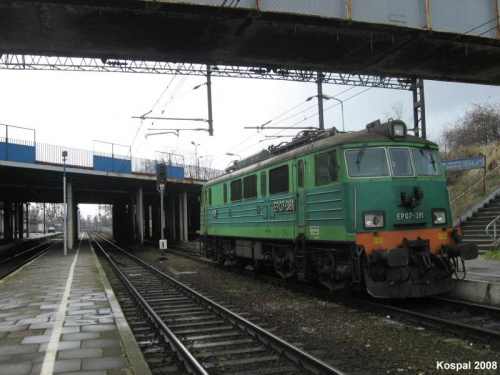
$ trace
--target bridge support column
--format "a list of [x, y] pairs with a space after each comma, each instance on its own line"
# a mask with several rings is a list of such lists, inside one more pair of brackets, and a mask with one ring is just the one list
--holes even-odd
[[177, 237], [176, 232], [177, 234], [176, 227], [176, 207], [175, 198], [172, 194], [169, 198], [169, 213], [170, 221], [169, 219], [170, 236], [173, 242], [177, 242]]
[[66, 195], [67, 203], [67, 232], [68, 246], [68, 250], [73, 250], [75, 241], [75, 213], [73, 196], [72, 185], [71, 181], [67, 181], [66, 189], [67, 197]]
[[26, 235], [28, 239], [30, 236], [30, 215], [29, 208], [29, 204], [27, 201], [26, 206]]
[[184, 242], [184, 230], [183, 226], [184, 222], [183, 217], [184, 213], [183, 208], [183, 197], [181, 192], [178, 197], [178, 206], [179, 210], [178, 211], [179, 215], [178, 219], [179, 231], [179, 240], [180, 242]]
[[183, 228], [184, 232], [183, 239], [184, 243], [189, 241], [188, 236], [188, 214], [187, 195], [187, 191], [185, 190], [182, 195], [183, 207], [182, 206], [183, 214]]
[[23, 239], [24, 235], [24, 207], [22, 202], [18, 202], [17, 205], [16, 214], [17, 212], [18, 230], [18, 239]]
[[144, 214], [143, 218], [144, 222], [144, 237], [147, 238], [151, 238], [151, 221], [150, 223], [151, 215], [151, 207], [149, 203], [147, 203], [144, 207]]
[[141, 187], [140, 186], [137, 190], [136, 195], [136, 228], [137, 240], [141, 246], [144, 242], [144, 216], [143, 195], [143, 191]]
[[4, 229], [3, 227], [4, 240], [9, 241], [13, 240], [12, 221], [12, 205], [10, 201], [4, 201], [3, 203], [4, 219]]
[[128, 237], [130, 241], [134, 241], [136, 232], [135, 231], [135, 202], [134, 195], [136, 194], [130, 194], [129, 198], [128, 213], [128, 221], [129, 235]]

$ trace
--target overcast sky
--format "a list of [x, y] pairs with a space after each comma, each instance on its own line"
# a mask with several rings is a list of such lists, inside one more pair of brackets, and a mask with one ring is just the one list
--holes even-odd
[[[110, 151], [110, 146], [92, 143], [96, 140], [131, 146], [133, 155], [154, 159], [156, 151], [170, 150], [186, 154], [187, 162], [193, 162], [194, 147], [191, 142], [199, 143], [198, 152], [202, 165], [211, 160], [211, 167], [224, 169], [233, 158], [225, 155], [227, 151], [245, 157], [273, 143], [278, 143], [291, 138], [269, 140], [264, 136], [296, 134], [299, 130], [270, 130], [259, 133], [255, 130], [245, 130], [244, 127], [256, 127], [273, 120], [268, 126], [318, 126], [317, 99], [306, 102], [306, 98], [318, 94], [315, 83], [305, 83], [213, 77], [213, 101], [214, 137], [202, 131], [181, 131], [179, 138], [172, 134], [144, 138], [148, 128], [202, 128], [208, 126], [202, 122], [158, 121], [133, 119], [152, 110], [149, 116], [194, 118], [207, 119], [206, 85], [194, 90], [195, 86], [205, 83], [205, 77], [118, 73], [34, 71], [15, 71], [1, 70], [0, 75], [1, 88], [0, 93], [0, 123], [36, 129], [36, 140], [40, 142], [92, 150]], [[403, 118], [412, 127], [412, 94], [408, 91], [332, 85], [324, 84], [323, 93], [344, 100], [345, 129], [349, 131], [360, 130], [369, 122], [377, 119], [386, 120], [393, 104], [403, 101], [405, 111]], [[429, 138], [435, 140], [445, 124], [453, 121], [475, 103], [500, 102], [500, 87], [425, 81], [426, 116]], [[342, 128], [341, 108], [337, 101], [325, 101], [325, 127]], [[31, 133], [11, 130], [9, 137], [31, 140]], [[4, 127], [0, 127], [0, 136], [4, 136]], [[120, 148], [116, 147], [115, 152], [120, 153]]]

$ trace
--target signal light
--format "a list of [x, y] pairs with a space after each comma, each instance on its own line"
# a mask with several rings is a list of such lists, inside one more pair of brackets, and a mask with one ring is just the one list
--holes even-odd
[[159, 163], [157, 167], [157, 182], [160, 184], [165, 184], [167, 181], [167, 167], [165, 163]]

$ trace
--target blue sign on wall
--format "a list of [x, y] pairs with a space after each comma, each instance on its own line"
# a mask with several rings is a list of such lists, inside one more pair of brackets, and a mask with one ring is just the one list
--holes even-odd
[[94, 155], [93, 160], [94, 170], [110, 172], [122, 173], [126, 173], [131, 174], [132, 172], [131, 161], [129, 160], [113, 158]]
[[4, 160], [20, 162], [29, 163], [36, 163], [36, 150], [34, 146], [30, 146], [22, 145], [0, 142], [0, 160]]
[[442, 161], [446, 170], [464, 170], [480, 168], [485, 168], [485, 159], [482, 155], [481, 157], [466, 158], [446, 161]]

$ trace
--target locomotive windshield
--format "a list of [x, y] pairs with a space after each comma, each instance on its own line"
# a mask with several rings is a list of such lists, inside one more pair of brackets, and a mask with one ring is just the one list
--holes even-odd
[[398, 177], [405, 176], [413, 176], [414, 174], [412, 164], [411, 162], [409, 149], [405, 148], [391, 148], [390, 151], [391, 164], [393, 175]]
[[416, 175], [421, 176], [442, 176], [439, 156], [437, 151], [428, 149], [412, 148], [411, 149], [402, 147], [388, 149], [388, 156], [385, 148], [368, 148], [364, 147], [359, 149], [346, 150], [345, 155], [349, 177], [353, 178], [368, 177], [385, 177], [390, 176], [388, 158], [390, 159], [390, 166], [393, 176], [398, 177], [408, 177]]
[[389, 171], [386, 154], [384, 148], [361, 148], [363, 149], [347, 150], [345, 154], [347, 162], [349, 177], [382, 177], [389, 176]]

